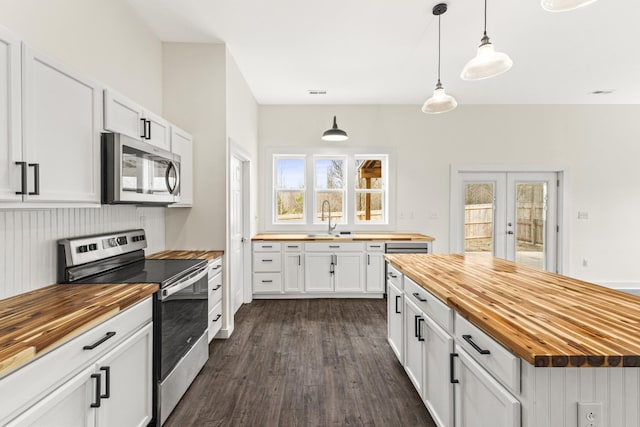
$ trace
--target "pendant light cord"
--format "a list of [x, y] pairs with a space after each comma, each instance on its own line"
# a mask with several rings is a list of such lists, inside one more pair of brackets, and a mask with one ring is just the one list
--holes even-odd
[[440, 70], [441, 64], [440, 66], [441, 59], [440, 54], [441, 56], [441, 15], [438, 15], [438, 21], [439, 19], [438, 26], [438, 85], [440, 85]]
[[487, 37], [486, 26], [487, 28], [487, 0], [485, 0], [484, 5], [484, 36]]

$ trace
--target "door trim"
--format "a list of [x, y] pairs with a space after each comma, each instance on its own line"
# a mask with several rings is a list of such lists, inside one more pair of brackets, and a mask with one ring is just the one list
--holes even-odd
[[450, 164], [450, 205], [449, 248], [451, 253], [464, 253], [464, 248], [460, 247], [461, 238], [460, 234], [461, 230], [454, 224], [459, 224], [461, 220], [458, 206], [462, 203], [461, 184], [461, 173], [484, 173], [491, 172], [502, 173], [515, 172], [519, 173], [556, 172], [558, 177], [557, 200], [558, 209], [557, 216], [557, 223], [559, 230], [557, 237], [557, 263], [556, 268], [559, 275], [569, 271], [569, 258], [570, 252], [568, 243], [570, 232], [569, 227], [570, 223], [569, 212], [571, 212], [570, 201], [568, 195], [570, 191], [570, 175], [569, 166], [562, 164], [543, 164], [521, 165], [497, 164], [480, 165], [474, 164]]

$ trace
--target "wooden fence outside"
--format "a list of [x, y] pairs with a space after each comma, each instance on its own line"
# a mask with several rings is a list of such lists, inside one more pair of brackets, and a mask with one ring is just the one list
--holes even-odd
[[[518, 243], [524, 243], [532, 245], [544, 244], [544, 206], [540, 203], [519, 203], [517, 210], [517, 239]], [[476, 246], [483, 240], [491, 239], [493, 234], [493, 204], [475, 204], [473, 205], [465, 205], [465, 238], [467, 245]], [[476, 241], [475, 245], [472, 241]]]

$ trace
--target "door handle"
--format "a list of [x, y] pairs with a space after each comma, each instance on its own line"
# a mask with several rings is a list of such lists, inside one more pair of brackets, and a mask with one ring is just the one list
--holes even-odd
[[34, 191], [27, 194], [31, 195], [39, 195], [40, 193], [40, 182], [39, 163], [29, 163], [28, 166], [34, 168]]
[[455, 357], [459, 357], [457, 353], [450, 353], [450, 383], [455, 384], [459, 383], [459, 379], [455, 379], [454, 365], [454, 361]]
[[425, 341], [424, 336], [423, 338], [422, 333], [421, 322], [425, 322], [425, 321], [421, 316], [418, 320], [418, 341]]
[[506, 232], [508, 233], [506, 234], [513, 235], [514, 233], [514, 232], [510, 230]]
[[101, 367], [100, 370], [105, 372], [105, 394], [100, 394], [100, 398], [106, 399], [110, 398], [110, 368], [111, 367], [107, 366], [105, 367]]
[[141, 139], [147, 139], [146, 134], [146, 120], [143, 118], [140, 119], [142, 125], [141, 128], [142, 134], [140, 135]]
[[146, 130], [145, 132], [147, 136], [146, 137], [147, 140], [150, 140], [151, 138], [151, 122], [150, 120], [146, 120]]
[[398, 302], [401, 297], [402, 296], [397, 295], [396, 297], [395, 295], [395, 310], [396, 314], [401, 314], [401, 312], [398, 308]]
[[90, 404], [91, 409], [92, 408], [99, 408], [101, 405], [101, 374], [91, 374], [91, 378], [92, 378], [96, 379], [95, 400], [94, 402]]
[[[166, 171], [165, 174], [165, 182], [167, 189], [168, 190], [170, 194], [174, 194], [179, 185], [180, 179], [180, 175], [179, 170], [176, 164], [172, 161], [170, 161]], [[169, 179], [169, 178], [172, 168], [175, 172], [175, 176], [176, 178], [175, 183], [172, 188]]]
[[26, 162], [20, 161], [16, 161], [15, 164], [21, 167], [21, 191], [16, 191], [16, 195], [26, 195], [27, 193], [27, 166]]

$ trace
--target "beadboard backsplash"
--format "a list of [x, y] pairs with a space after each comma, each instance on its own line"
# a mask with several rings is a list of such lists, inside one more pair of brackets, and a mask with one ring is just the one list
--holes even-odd
[[57, 254], [56, 249], [57, 240], [64, 238], [137, 228], [145, 228], [148, 240], [147, 255], [165, 249], [165, 208], [141, 208], [127, 205], [96, 208], [68, 208], [33, 210], [0, 210], [0, 299], [1, 299], [56, 283]]

